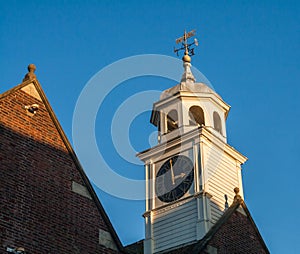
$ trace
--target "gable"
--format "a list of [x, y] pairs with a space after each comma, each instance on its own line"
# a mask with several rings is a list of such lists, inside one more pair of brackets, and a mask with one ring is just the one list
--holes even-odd
[[234, 211], [227, 221], [220, 227], [214, 235], [208, 242], [204, 251], [199, 253], [216, 253], [220, 254], [224, 253], [231, 253], [264, 254], [269, 253], [256, 227], [251, 218], [247, 214], [242, 207], [241, 207]]
[[[0, 191], [0, 219], [0, 242], [3, 247], [24, 247], [27, 253], [58, 253], [121, 253], [122, 246], [105, 212], [79, 163], [73, 150], [58, 122], [39, 84], [36, 80], [25, 82], [0, 96], [0, 176], [1, 180]], [[35, 111], [29, 109], [34, 105]]]

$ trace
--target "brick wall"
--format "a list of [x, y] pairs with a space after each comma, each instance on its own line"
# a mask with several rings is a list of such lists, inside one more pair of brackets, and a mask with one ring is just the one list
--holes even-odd
[[[0, 253], [6, 253], [6, 247], [24, 247], [28, 254], [77, 253], [106, 253], [111, 254], [120, 252], [109, 249], [99, 243], [99, 229], [109, 231], [109, 227], [101, 215], [94, 200], [72, 191], [72, 181], [85, 186], [84, 178], [76, 166], [50, 117], [49, 113], [42, 102], [19, 89], [0, 99], [0, 226]], [[40, 107], [36, 114], [30, 116], [23, 106], [37, 103]]]
[[[242, 253], [249, 254], [266, 254], [264, 249], [255, 230], [248, 217], [244, 215], [237, 211], [235, 211], [228, 220], [216, 233], [207, 245], [209, 245], [216, 248], [218, 254], [238, 254]], [[208, 252], [203, 252], [204, 254]]]

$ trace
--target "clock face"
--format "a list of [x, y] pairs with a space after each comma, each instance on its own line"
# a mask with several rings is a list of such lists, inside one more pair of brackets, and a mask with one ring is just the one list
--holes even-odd
[[192, 184], [194, 179], [194, 167], [192, 162], [187, 156], [177, 155], [167, 160], [161, 167], [158, 172], [156, 176], [156, 194], [159, 199], [164, 202], [171, 202], [179, 199], [188, 191]]

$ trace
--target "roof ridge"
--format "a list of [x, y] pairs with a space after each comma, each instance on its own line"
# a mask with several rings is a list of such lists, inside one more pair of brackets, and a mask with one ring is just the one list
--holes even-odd
[[8, 90], [0, 94], [0, 100], [13, 93], [20, 89], [21, 89], [26, 86], [37, 81], [37, 79], [33, 79], [31, 80], [27, 80], [23, 82]]

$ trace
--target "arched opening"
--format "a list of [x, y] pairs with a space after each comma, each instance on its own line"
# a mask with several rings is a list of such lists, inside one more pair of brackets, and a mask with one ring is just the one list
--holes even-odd
[[197, 126], [205, 125], [205, 121], [203, 109], [199, 106], [192, 106], [191, 108], [190, 106], [189, 112], [190, 122], [189, 120], [190, 125], [199, 125]]
[[172, 110], [168, 113], [167, 118], [167, 132], [170, 132], [178, 128], [178, 115], [176, 110]]
[[218, 113], [214, 111], [213, 114], [213, 118], [214, 126], [215, 130], [222, 134], [222, 128], [221, 119]]

